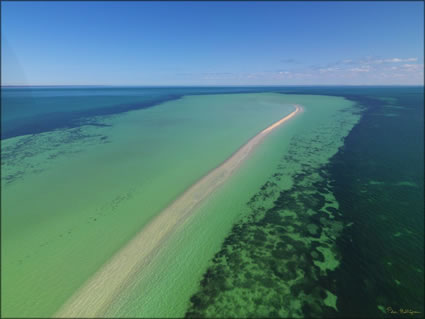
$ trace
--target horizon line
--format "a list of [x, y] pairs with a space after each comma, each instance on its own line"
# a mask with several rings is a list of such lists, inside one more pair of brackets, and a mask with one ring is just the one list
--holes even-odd
[[309, 84], [271, 85], [266, 85], [262, 84], [256, 85], [249, 84], [251, 85], [178, 85], [174, 84], [164, 85], [137, 85], [115, 84], [108, 85], [106, 84], [66, 84], [62, 85], [52, 84], [44, 84], [42, 85], [0, 85], [1, 88], [14, 88], [37, 87], [120, 87], [149, 88], [147, 87], [153, 88], [153, 87], [157, 88], [182, 87], [389, 87], [400, 86], [409, 87], [416, 86], [423, 87], [425, 84]]

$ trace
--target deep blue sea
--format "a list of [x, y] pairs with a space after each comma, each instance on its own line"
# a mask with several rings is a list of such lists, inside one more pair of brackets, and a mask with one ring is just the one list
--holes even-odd
[[60, 128], [68, 128], [80, 126], [82, 119], [86, 120], [96, 116], [115, 114], [132, 110], [147, 108], [168, 100], [177, 99], [185, 95], [204, 94], [231, 93], [269, 91], [269, 88], [218, 87], [210, 88], [205, 87], [191, 88], [186, 87], [158, 88], [116, 87], [10, 87], [1, 89], [2, 114], [2, 126], [1, 135], [2, 139], [20, 135], [44, 132]]

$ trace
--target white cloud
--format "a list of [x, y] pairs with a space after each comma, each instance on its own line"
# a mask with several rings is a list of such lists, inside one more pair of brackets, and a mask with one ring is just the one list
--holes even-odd
[[417, 58], [408, 58], [404, 59], [400, 58], [392, 58], [390, 59], [385, 59], [384, 62], [391, 63], [409, 62], [415, 62], [419, 59]]
[[417, 58], [404, 58], [406, 59], [400, 58], [387, 58], [389, 59], [384, 59], [370, 60], [370, 63], [378, 63], [376, 64], [385, 63], [393, 63], [410, 62], [415, 62], [419, 59]]
[[406, 71], [411, 72], [419, 72], [424, 71], [424, 64], [404, 64], [400, 66]]
[[[398, 58], [396, 57], [392, 58], [380, 59], [368, 56], [362, 59], [358, 60], [358, 64], [362, 65], [383, 64], [392, 63], [396, 63], [417, 62], [418, 58], [417, 57], [403, 58]], [[343, 63], [349, 64], [351, 63], [352, 64], [356, 62], [352, 60], [343, 60]], [[344, 62], [346, 61], [352, 61], [350, 62]]]
[[327, 68], [321, 68], [317, 70], [321, 73], [323, 73], [337, 71], [340, 69], [336, 67], [329, 67]]
[[353, 68], [349, 69], [349, 71], [354, 72], [369, 72], [370, 70], [370, 68], [366, 67], [362, 67], [360, 68]]

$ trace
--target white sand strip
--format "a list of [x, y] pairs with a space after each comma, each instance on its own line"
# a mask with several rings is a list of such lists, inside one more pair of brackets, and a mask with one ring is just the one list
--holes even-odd
[[80, 317], [89, 318], [102, 316], [119, 293], [127, 286], [133, 275], [149, 262], [161, 245], [165, 244], [167, 238], [175, 229], [186, 221], [197, 205], [222, 184], [240, 165], [252, 152], [257, 145], [274, 129], [289, 120], [302, 111], [302, 107], [297, 104], [294, 111], [265, 129], [251, 139], [224, 162], [193, 185], [148, 224], [131, 240], [121, 249], [86, 282], [54, 316], [72, 318]]

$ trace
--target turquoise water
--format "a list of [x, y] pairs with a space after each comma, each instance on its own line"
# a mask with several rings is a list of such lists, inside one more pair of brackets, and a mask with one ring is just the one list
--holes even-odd
[[[245, 317], [252, 315], [266, 318], [273, 308], [267, 303], [268, 298], [263, 286], [254, 283], [247, 288], [244, 274], [252, 272], [262, 277], [269, 276], [266, 266], [256, 261], [266, 261], [268, 247], [263, 251], [256, 251], [251, 241], [250, 229], [246, 229], [247, 234], [242, 238], [234, 236], [235, 224], [238, 229], [254, 216], [259, 219], [267, 208], [273, 206], [273, 201], [277, 199], [281, 189], [294, 189], [297, 182], [297, 175], [310, 166], [312, 170], [326, 162], [342, 144], [341, 137], [345, 136], [360, 116], [350, 112], [356, 110], [353, 103], [341, 98], [322, 96], [282, 95], [282, 99], [288, 103], [295, 101], [304, 106], [304, 112], [274, 132], [226, 185], [212, 196], [208, 201], [194, 213], [192, 220], [175, 235], [150, 267], [141, 269], [132, 286], [117, 299], [108, 312], [106, 316], [117, 317], [183, 317], [190, 305], [190, 301], [203, 300], [198, 304], [215, 303], [195, 315], [194, 310], [190, 310], [194, 316], [219, 317]], [[322, 249], [329, 256], [322, 268], [326, 271], [335, 258], [334, 254], [330, 249], [336, 244], [334, 238], [327, 238], [333, 230], [329, 225], [317, 241], [317, 248]], [[261, 299], [266, 312], [254, 312], [250, 307], [250, 298], [255, 295]], [[205, 270], [211, 285], [203, 285], [202, 292], [191, 297], [196, 291]], [[312, 184], [321, 181], [321, 176], [311, 175], [306, 181], [305, 188], [315, 189]], [[326, 195], [333, 206], [335, 200], [329, 191]], [[258, 225], [252, 228], [252, 232], [262, 231], [263, 226]], [[298, 222], [308, 220], [308, 217], [299, 216]], [[292, 230], [293, 236], [299, 236], [299, 229]], [[256, 259], [249, 258], [250, 253], [258, 254]], [[282, 298], [287, 298], [283, 291], [278, 291]], [[273, 244], [277, 239], [271, 236], [269, 240]], [[320, 148], [320, 152], [310, 152], [314, 148]], [[326, 240], [331, 242], [332, 246], [327, 246]], [[213, 266], [209, 266], [213, 255]], [[269, 287], [268, 292], [273, 293], [273, 289]], [[297, 227], [305, 228], [304, 224]], [[311, 265], [302, 265], [306, 268]]]
[[[321, 153], [321, 149], [312, 147], [307, 136], [293, 140], [292, 155], [283, 160], [281, 170], [285, 171], [291, 161], [308, 162], [296, 177], [294, 184], [288, 189], [276, 185], [283, 174], [278, 170], [251, 201], [251, 215], [238, 221], [212, 260], [200, 283], [198, 291], [191, 298], [186, 317], [380, 317], [397, 316], [422, 317], [424, 312], [423, 294], [424, 280], [424, 200], [423, 103], [424, 93], [422, 87], [410, 88], [318, 88], [294, 90], [294, 93], [318, 93], [345, 97], [356, 103], [361, 119], [343, 140], [344, 144], [327, 164], [314, 168], [305, 152], [314, 156]], [[264, 207], [263, 202], [280, 188], [280, 195], [271, 207]], [[329, 146], [327, 137], [321, 144]], [[321, 177], [313, 183], [315, 174]], [[314, 139], [320, 139], [321, 131]]]
[[337, 298], [332, 288], [319, 284], [329, 280], [330, 274], [340, 265], [340, 253], [337, 248], [337, 242], [344, 228], [349, 227], [339, 220], [338, 203], [329, 184], [328, 175], [324, 168], [343, 144], [343, 140], [360, 118], [359, 109], [353, 102], [339, 98], [324, 96], [294, 95], [306, 109], [299, 121], [292, 134], [282, 134], [281, 138], [275, 141], [274, 152], [280, 155], [279, 160], [254, 194], [245, 200], [241, 216], [224, 239], [221, 246], [216, 252], [200, 281], [198, 291], [191, 296], [185, 315], [189, 317], [285, 317], [283, 318], [321, 316], [324, 311], [335, 312]]
[[[289, 112], [291, 103], [303, 104], [306, 111], [271, 134], [228, 182], [208, 199], [157, 253], [156, 258], [133, 279], [133, 283], [110, 306], [105, 317], [313, 317], [387, 317], [389, 309], [400, 312], [400, 308], [418, 312], [408, 317], [423, 317], [424, 255], [423, 87], [263, 87], [259, 88], [60, 88], [2, 89], [2, 311], [2, 316], [49, 317], [105, 262], [152, 218], [188, 187], [231, 154], [252, 136]], [[242, 92], [269, 92], [265, 94], [234, 94]]]
[[50, 316], [104, 263], [151, 219], [187, 188], [213, 168], [218, 165], [254, 135], [293, 110], [293, 106], [284, 102], [278, 94], [248, 95], [244, 94], [224, 95], [190, 96], [160, 104], [151, 108], [107, 116], [98, 116], [89, 119], [99, 125], [82, 125], [78, 127], [20, 136], [2, 140], [2, 289], [2, 313], [6, 316]]

